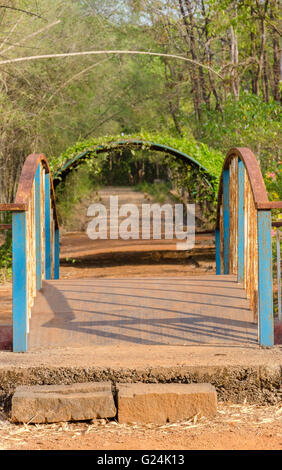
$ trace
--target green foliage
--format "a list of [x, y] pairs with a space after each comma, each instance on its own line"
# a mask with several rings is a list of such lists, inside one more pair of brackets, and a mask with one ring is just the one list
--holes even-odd
[[[142, 140], [146, 142], [153, 142], [171, 147], [190, 156], [201, 164], [213, 175], [218, 179], [220, 175], [224, 156], [220, 151], [209, 148], [206, 144], [197, 142], [189, 136], [179, 137], [171, 136], [165, 132], [159, 133], [152, 133], [145, 131], [141, 131], [141, 132], [128, 135], [122, 134], [112, 136], [95, 137], [84, 141], [78, 142], [73, 146], [69, 148], [62, 154], [58, 157], [53, 157], [51, 160], [51, 166], [54, 172], [65, 165], [68, 160], [75, 158], [77, 155], [86, 151], [93, 151], [93, 155], [95, 154], [95, 150], [100, 146], [106, 146], [111, 151], [111, 144], [122, 141], [131, 140]], [[146, 149], [146, 145], [144, 145], [144, 149]]]
[[[184, 137], [177, 137], [166, 134], [154, 134], [143, 132], [138, 134], [110, 136], [102, 138], [93, 138], [83, 142], [79, 142], [70, 148], [58, 158], [51, 159], [53, 169], [59, 168], [74, 164], [81, 154], [83, 159], [88, 157], [83, 152], [89, 152], [88, 165], [93, 165], [94, 171], [93, 176], [99, 181], [98, 176], [103, 184], [131, 184], [128, 180], [128, 173], [132, 174], [131, 167], [137, 160], [148, 159], [150, 145], [145, 143], [153, 142], [168, 146], [188, 155], [208, 169], [213, 179], [208, 178], [204, 170], [196, 168], [187, 161], [186, 163], [175, 156], [168, 155], [167, 159], [159, 152], [154, 152], [151, 162], [157, 162], [165, 170], [165, 180], [169, 179], [171, 185], [181, 194], [185, 188], [188, 198], [187, 202], [198, 202], [207, 221], [210, 225], [215, 219], [216, 195], [224, 157], [220, 152], [209, 148], [206, 144], [200, 143]], [[101, 154], [96, 153], [101, 147], [106, 148], [106, 153], [113, 155], [114, 162], [116, 152], [115, 143], [129, 140], [140, 140], [145, 142], [140, 152], [126, 145], [126, 150], [119, 149], [121, 156], [117, 164], [112, 164], [110, 168], [105, 163], [105, 159], [101, 161]], [[164, 201], [167, 193], [167, 184], [154, 183], [150, 180], [148, 171], [150, 167], [143, 165], [146, 169], [144, 177], [147, 181], [142, 183], [139, 187], [151, 194], [160, 202]]]
[[89, 172], [88, 166], [84, 165], [75, 172], [71, 173], [66, 180], [59, 185], [56, 192], [56, 205], [58, 213], [59, 223], [67, 230], [71, 230], [76, 225], [75, 222], [76, 217], [80, 215], [76, 213], [76, 207], [83, 199], [91, 194], [97, 187], [97, 182], [92, 172]]
[[172, 187], [171, 183], [162, 181], [157, 183], [153, 183], [143, 182], [135, 186], [135, 191], [140, 191], [146, 194], [148, 194], [152, 196], [155, 202], [162, 204], [167, 200], [169, 193], [169, 192]]
[[271, 200], [282, 200], [282, 169], [280, 160], [279, 162], [271, 161], [267, 171], [265, 171], [265, 176], [264, 178], [268, 195]]
[[11, 279], [12, 273], [12, 234], [11, 230], [10, 230], [6, 232], [6, 235], [4, 244], [0, 246], [0, 282], [4, 282]]
[[[201, 124], [194, 123], [195, 133], [197, 137], [208, 145], [220, 151], [224, 152], [233, 147], [249, 147], [254, 153], [260, 162], [261, 168], [264, 175], [273, 171], [277, 173], [277, 184], [282, 175], [279, 171], [280, 157], [282, 143], [281, 122], [281, 109], [278, 103], [271, 101], [268, 103], [264, 102], [260, 97], [247, 93], [243, 93], [239, 101], [237, 101], [229, 97], [224, 105], [222, 116], [214, 110], [205, 110]], [[270, 191], [275, 188], [268, 185]], [[281, 178], [280, 180], [280, 197], [281, 195]]]

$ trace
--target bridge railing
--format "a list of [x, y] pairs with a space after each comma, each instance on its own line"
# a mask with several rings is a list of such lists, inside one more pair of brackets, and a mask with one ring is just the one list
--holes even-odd
[[47, 159], [44, 155], [33, 154], [28, 156], [24, 164], [18, 186], [15, 202], [11, 204], [0, 204], [0, 211], [12, 211], [12, 225], [13, 275], [13, 350], [17, 352], [27, 351], [31, 312], [37, 290], [41, 288], [43, 279], [59, 279], [59, 231], [55, 201], [55, 196], [51, 174]]
[[217, 274], [236, 274], [238, 282], [243, 284], [250, 302], [250, 307], [254, 313], [254, 321], [258, 321], [258, 339], [261, 346], [272, 346], [274, 341], [273, 314], [272, 258], [271, 221], [271, 209], [282, 208], [282, 201], [269, 202], [268, 197], [258, 162], [252, 152], [247, 148], [236, 148], [229, 151], [224, 162], [220, 182], [218, 197], [216, 232], [216, 258]]
[[[282, 310], [281, 289], [281, 252], [280, 248], [281, 238], [281, 232], [282, 222], [281, 220], [279, 221], [274, 221], [273, 220], [272, 225], [276, 230], [276, 266], [277, 288], [277, 311], [278, 321], [282, 323]], [[272, 258], [275, 260], [275, 257]]]

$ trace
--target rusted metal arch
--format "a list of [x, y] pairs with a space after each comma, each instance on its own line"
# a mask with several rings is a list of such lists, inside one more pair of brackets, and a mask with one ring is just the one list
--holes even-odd
[[251, 187], [255, 205], [258, 210], [264, 210], [282, 208], [282, 201], [269, 201], [267, 193], [259, 164], [254, 154], [249, 148], [243, 147], [236, 148], [232, 148], [228, 153], [224, 161], [220, 179], [218, 195], [216, 228], [219, 228], [221, 202], [223, 191], [223, 174], [224, 170], [229, 168], [232, 157], [236, 156], [240, 158], [243, 162], [250, 180]]
[[42, 163], [45, 170], [50, 176], [50, 191], [53, 211], [53, 215], [55, 222], [55, 227], [58, 228], [59, 227], [56, 209], [55, 194], [51, 171], [49, 165], [47, 158], [44, 154], [30, 154], [26, 159], [24, 164], [22, 170], [14, 203], [6, 204], [0, 204], [0, 211], [7, 211], [16, 212], [27, 211], [29, 202], [31, 198], [33, 184], [36, 172], [39, 164]]
[[79, 154], [65, 163], [54, 175], [53, 183], [55, 188], [60, 182], [64, 180], [68, 173], [77, 167], [92, 156], [92, 155], [117, 149], [132, 146], [136, 148], [141, 148], [146, 145], [150, 149], [167, 153], [176, 157], [196, 168], [203, 171], [204, 177], [210, 186], [216, 180], [215, 176], [210, 173], [209, 170], [196, 160], [190, 156], [178, 150], [171, 147], [153, 142], [138, 140], [123, 140], [125, 141], [111, 142], [104, 145], [100, 145], [93, 149], [89, 149]]

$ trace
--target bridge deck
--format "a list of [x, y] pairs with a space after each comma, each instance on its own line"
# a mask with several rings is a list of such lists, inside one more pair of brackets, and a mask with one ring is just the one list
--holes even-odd
[[229, 346], [238, 345], [245, 346], [257, 344], [257, 328], [253, 321], [253, 314], [249, 308], [249, 302], [243, 289], [236, 281], [234, 276], [228, 275], [223, 276], [205, 275], [207, 276], [172, 278], [133, 278], [103, 279], [99, 278], [72, 280], [44, 281], [42, 290], [38, 293], [32, 310], [29, 340], [29, 349], [33, 350], [67, 346], [79, 347], [122, 343], [156, 345], [201, 345], [205, 344]]

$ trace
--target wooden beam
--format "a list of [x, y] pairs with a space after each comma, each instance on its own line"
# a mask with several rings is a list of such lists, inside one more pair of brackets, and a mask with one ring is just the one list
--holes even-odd
[[244, 230], [244, 189], [245, 169], [243, 161], [239, 157], [238, 162], [238, 220], [237, 233], [238, 233], [237, 240], [238, 268], [237, 275], [237, 279], [241, 284], [244, 280], [244, 241], [245, 237]]
[[258, 253], [259, 287], [258, 291], [259, 301], [259, 341], [261, 346], [273, 346], [274, 342], [273, 308], [272, 275], [272, 251], [271, 228], [271, 213], [269, 209], [268, 211], [258, 211]]
[[216, 274], [219, 275], [221, 274], [221, 263], [220, 246], [220, 231], [221, 230], [217, 229], [215, 231], [215, 236], [216, 254]]
[[223, 206], [224, 234], [223, 239], [224, 261], [224, 274], [229, 274], [229, 241], [230, 237], [229, 230], [229, 168], [223, 170]]
[[28, 209], [28, 204], [22, 203], [11, 203], [7, 204], [0, 204], [0, 212], [16, 212], [27, 211]]
[[41, 245], [41, 172], [41, 166], [40, 162], [36, 170], [35, 179], [35, 233], [36, 255], [36, 290], [40, 289], [42, 285], [42, 273], [41, 271], [42, 263], [41, 252], [42, 254]]
[[51, 190], [50, 181], [50, 175], [48, 172], [45, 176], [45, 279], [49, 281], [52, 277], [51, 268], [52, 263], [51, 262], [51, 204], [50, 193], [51, 195], [50, 188]]
[[54, 279], [59, 279], [59, 269], [60, 257], [59, 259], [60, 254], [59, 237], [59, 229], [55, 229], [55, 241], [54, 264]]
[[13, 241], [12, 245], [13, 257], [13, 352], [27, 352], [27, 324], [28, 320], [27, 301], [27, 250], [26, 227], [26, 212], [21, 213], [13, 213], [12, 219], [13, 231]]

